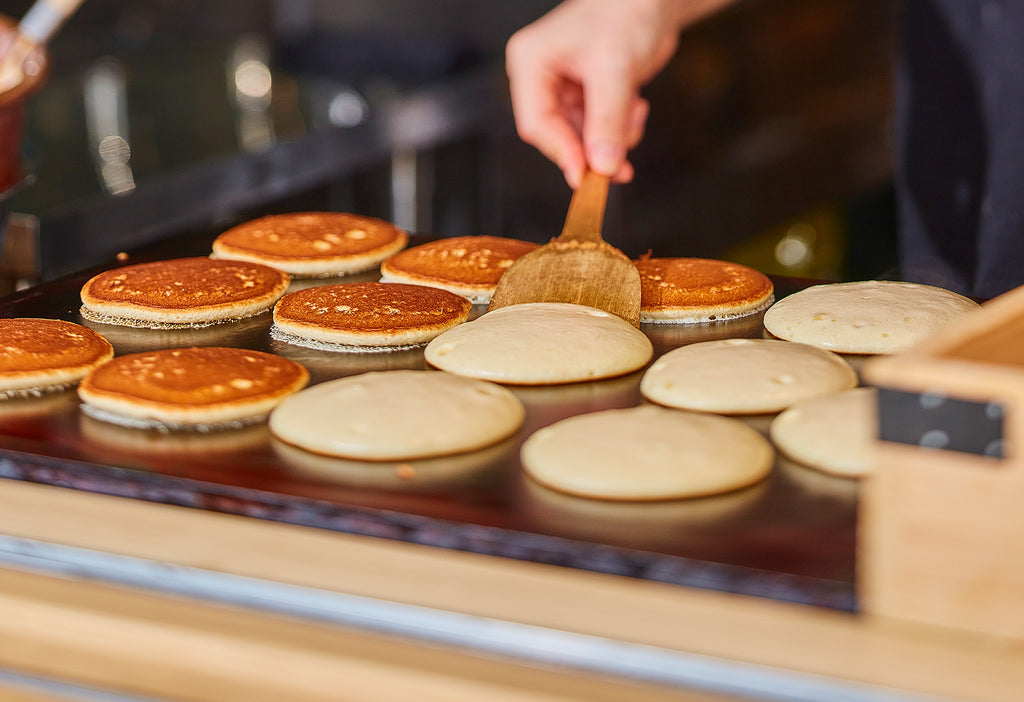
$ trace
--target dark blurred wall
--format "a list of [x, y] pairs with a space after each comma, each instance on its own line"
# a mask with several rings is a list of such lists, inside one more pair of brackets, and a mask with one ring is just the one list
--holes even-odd
[[[417, 153], [417, 168], [430, 178], [418, 197], [427, 198], [416, 226], [423, 232], [441, 235], [489, 233], [543, 241], [559, 232], [570, 194], [558, 170], [516, 136], [503, 84], [503, 48], [508, 36], [555, 5], [551, 0], [372, 0], [88, 0], [53, 42], [53, 78], [36, 103], [31, 145], [46, 180], [24, 198], [33, 208], [66, 207], [98, 188], [83, 129], [81, 76], [105, 55], [115, 57], [127, 72], [134, 164], [141, 179], [237, 152], [237, 105], [233, 105], [223, 66], [241, 37], [263, 36], [279, 76], [271, 109], [277, 139], [285, 140], [319, 127], [315, 101], [350, 84], [373, 103], [452, 80], [471, 70], [491, 70], [496, 81], [494, 119], [482, 131]], [[644, 91], [653, 104], [646, 139], [632, 156], [637, 168], [636, 182], [612, 189], [605, 236], [632, 256], [651, 250], [657, 255], [730, 256], [771, 270], [788, 231], [798, 229], [816, 254], [788, 272], [843, 277], [854, 260], [858, 277], [884, 271], [891, 263], [892, 224], [889, 215], [891, 82], [896, 0], [746, 0], [685, 32], [674, 60]], [[376, 167], [312, 195], [264, 203], [265, 210], [307, 206], [349, 207], [379, 216], [388, 216], [391, 161], [384, 160]], [[31, 2], [0, 2], [0, 11], [20, 17]], [[224, 212], [211, 226], [256, 211]]]

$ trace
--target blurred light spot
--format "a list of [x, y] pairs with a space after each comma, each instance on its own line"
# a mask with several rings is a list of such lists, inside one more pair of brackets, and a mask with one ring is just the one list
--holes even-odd
[[124, 163], [104, 163], [100, 169], [100, 173], [106, 188], [112, 195], [120, 195], [132, 191], [135, 187], [134, 179], [132, 170]]
[[253, 59], [243, 61], [236, 67], [234, 79], [236, 88], [239, 94], [246, 97], [261, 100], [269, 97], [272, 87], [272, 77], [268, 66], [263, 62]]
[[339, 92], [331, 99], [328, 109], [328, 118], [331, 124], [340, 127], [352, 127], [362, 123], [368, 116], [368, 105], [361, 95], [352, 90], [344, 90]]
[[805, 223], [797, 223], [789, 228], [776, 245], [774, 253], [776, 259], [779, 264], [787, 268], [802, 268], [810, 266], [814, 259], [814, 245], [817, 238], [817, 232], [812, 225]]
[[110, 135], [103, 138], [100, 142], [97, 149], [98, 154], [105, 163], [112, 164], [125, 164], [129, 161], [131, 152], [130, 147], [126, 140], [121, 135]]

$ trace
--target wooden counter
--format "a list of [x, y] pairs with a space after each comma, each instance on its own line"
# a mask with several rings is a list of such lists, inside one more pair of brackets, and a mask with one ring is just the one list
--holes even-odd
[[[91, 556], [116, 555], [123, 567], [68, 580], [7, 570], [0, 574], [0, 666], [137, 694], [184, 700], [490, 699], [648, 699], [727, 700], [733, 697], [798, 700], [958, 700], [1017, 702], [1024, 687], [1024, 651], [1001, 640], [889, 622], [825, 609], [313, 529], [4, 480], [0, 484], [0, 532], [10, 538], [5, 548], [50, 557], [42, 567], [60, 571], [62, 560], [88, 565]], [[182, 575], [213, 577], [213, 584], [192, 597], [173, 593]], [[264, 600], [241, 604], [212, 601], [218, 589], [239, 592], [239, 581]], [[152, 579], [145, 591], [104, 580], [131, 577], [133, 569]], [[321, 608], [321, 612], [287, 613], [289, 592]], [[47, 544], [74, 548], [69, 553], [47, 551]], [[169, 593], [156, 592], [153, 586], [163, 580]]]

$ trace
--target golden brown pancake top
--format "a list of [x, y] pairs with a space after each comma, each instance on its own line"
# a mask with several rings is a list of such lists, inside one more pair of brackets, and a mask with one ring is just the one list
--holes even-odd
[[397, 240], [407, 240], [406, 233], [391, 223], [375, 218], [345, 213], [311, 212], [271, 215], [244, 222], [224, 232], [214, 241], [214, 250], [220, 245], [237, 250], [257, 254], [268, 259], [302, 259], [335, 258], [362, 254], [393, 245]]
[[281, 319], [332, 329], [351, 331], [383, 331], [429, 327], [447, 323], [454, 319], [467, 316], [472, 306], [468, 299], [441, 289], [417, 285], [395, 283], [361, 282], [320, 286], [289, 293], [278, 302], [274, 312], [275, 321]]
[[0, 318], [0, 373], [6, 374], [86, 366], [113, 356], [113, 347], [103, 336], [86, 327], [67, 321], [37, 318]]
[[725, 305], [752, 304], [765, 298], [773, 292], [773, 285], [770, 279], [762, 273], [744, 265], [719, 260], [696, 258], [642, 258], [634, 262], [641, 276], [641, 309], [686, 308], [715, 307]]
[[464, 283], [473, 285], [494, 286], [504, 272], [522, 255], [537, 248], [539, 244], [510, 238], [480, 235], [448, 238], [409, 248], [391, 257], [382, 264], [382, 272], [410, 275], [417, 278]]
[[82, 289], [83, 302], [132, 304], [147, 307], [170, 309], [187, 309], [240, 302], [280, 295], [288, 286], [289, 276], [269, 266], [248, 262], [195, 257], [142, 263], [106, 271], [90, 279]]
[[287, 394], [305, 385], [309, 377], [308, 371], [299, 363], [269, 353], [226, 347], [195, 347], [130, 354], [118, 357], [89, 373], [79, 387], [80, 392], [93, 392], [150, 402], [188, 406], [212, 405]]

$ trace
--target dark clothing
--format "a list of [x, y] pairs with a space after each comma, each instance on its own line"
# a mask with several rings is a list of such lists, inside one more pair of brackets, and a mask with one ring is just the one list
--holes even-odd
[[896, 71], [896, 184], [899, 201], [901, 278], [933, 284], [978, 297], [992, 297], [1024, 283], [1024, 0], [906, 0], [901, 57]]

